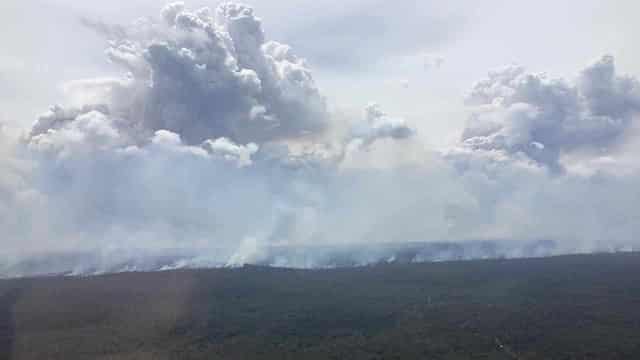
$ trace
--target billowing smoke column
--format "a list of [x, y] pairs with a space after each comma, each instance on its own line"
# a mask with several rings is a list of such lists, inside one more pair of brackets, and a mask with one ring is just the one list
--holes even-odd
[[106, 30], [106, 35], [112, 37], [107, 53], [110, 60], [126, 69], [129, 73], [121, 79], [105, 79], [82, 81], [73, 84], [72, 91], [88, 98], [81, 109], [54, 109], [40, 118], [32, 130], [32, 136], [37, 136], [66, 125], [85, 112], [96, 111], [102, 113], [113, 126], [131, 141], [143, 141], [158, 130], [168, 130], [179, 134], [187, 144], [198, 144], [208, 139], [224, 137], [236, 142], [262, 141], [292, 137], [322, 131], [328, 122], [325, 100], [320, 94], [304, 61], [296, 56], [287, 45], [265, 40], [260, 20], [253, 13], [252, 9], [243, 5], [223, 4], [214, 13], [207, 8], [192, 12], [185, 9], [183, 3], [172, 3], [162, 10], [161, 23], [139, 20], [131, 28]]
[[581, 72], [576, 84], [571, 84], [561, 79], [550, 79], [544, 74], [529, 74], [521, 67], [513, 66], [489, 73], [489, 78], [479, 82], [474, 86], [467, 99], [470, 104], [482, 105], [481, 109], [473, 114], [463, 134], [464, 145], [475, 149], [503, 151], [511, 155], [521, 154], [554, 170], [560, 170], [560, 156], [564, 153], [581, 149], [595, 149], [611, 146], [623, 135], [630, 125], [634, 116], [640, 109], [640, 83], [634, 78], [617, 76], [613, 56], [605, 56]]
[[638, 245], [640, 190], [634, 138], [635, 118], [640, 106], [640, 87], [634, 78], [617, 75], [612, 57], [606, 56], [580, 73], [576, 81], [554, 80], [513, 66], [493, 73], [473, 87], [468, 102], [476, 106], [459, 143], [442, 152], [421, 147], [416, 130], [402, 118], [386, 114], [376, 103], [366, 106], [363, 117], [345, 126], [335, 126], [343, 117], [330, 112], [305, 62], [286, 45], [266, 40], [260, 21], [246, 5], [224, 4], [215, 9], [188, 10], [181, 2], [165, 6], [158, 20], [143, 19], [126, 28], [86, 22], [109, 38], [108, 59], [126, 72], [122, 77], [78, 80], [67, 84], [70, 106], [55, 106], [41, 116], [21, 139], [0, 132], [0, 226], [2, 230], [2, 276], [50, 273], [84, 274], [111, 271], [151, 270], [206, 266], [235, 266], [248, 263], [302, 267], [352, 266], [391, 261], [419, 261], [497, 257], [536, 256], [575, 252], [629, 250]]

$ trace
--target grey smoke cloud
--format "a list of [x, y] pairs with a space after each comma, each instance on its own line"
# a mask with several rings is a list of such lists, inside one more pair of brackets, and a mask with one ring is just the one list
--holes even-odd
[[575, 83], [562, 79], [553, 79], [544, 74], [530, 74], [522, 67], [512, 66], [489, 73], [489, 77], [477, 83], [472, 89], [467, 99], [468, 103], [481, 106], [470, 118], [462, 136], [465, 145], [478, 150], [503, 151], [512, 154], [522, 154], [534, 161], [554, 169], [560, 169], [559, 159], [562, 154], [583, 148], [603, 148], [614, 144], [630, 125], [634, 115], [640, 110], [640, 84], [635, 78], [617, 75], [613, 56], [606, 55], [580, 72]]
[[145, 115], [147, 126], [155, 130], [162, 129], [177, 131], [189, 142], [194, 143], [210, 137], [226, 136], [235, 141], [264, 140], [298, 135], [303, 133], [321, 131], [325, 125], [327, 115], [325, 102], [314, 83], [310, 72], [303, 60], [294, 55], [291, 49], [285, 45], [274, 42], [266, 42], [260, 19], [255, 16], [252, 9], [243, 5], [223, 4], [217, 8], [214, 17], [209, 10], [203, 9], [192, 13], [182, 9], [182, 4], [171, 4], [163, 10], [163, 17], [166, 23], [171, 41], [160, 42], [156, 40], [144, 50], [144, 56], [150, 67], [152, 84], [149, 101], [153, 104]]
[[416, 130], [412, 128], [403, 118], [393, 117], [385, 113], [377, 103], [371, 103], [364, 109], [364, 121], [355, 124], [351, 131], [351, 136], [353, 140], [364, 146], [368, 146], [377, 140], [387, 138], [399, 140], [410, 138], [416, 134]]
[[[194, 11], [187, 10], [182, 2], [168, 4], [161, 12], [160, 21], [146, 19], [137, 21], [128, 28], [90, 25], [109, 38], [110, 45], [106, 52], [110, 60], [129, 72], [123, 79], [106, 79], [74, 83], [76, 93], [99, 93], [86, 107], [102, 107], [110, 116], [121, 118], [127, 128], [120, 128], [133, 137], [145, 137], [157, 130], [167, 130], [179, 133], [184, 140], [191, 144], [196, 144], [210, 138], [226, 137], [234, 141], [246, 142], [285, 138], [320, 132], [326, 127], [327, 111], [325, 99], [320, 93], [304, 60], [296, 56], [289, 46], [266, 40], [260, 20], [248, 6], [226, 3], [220, 6], [214, 12], [207, 8]], [[38, 132], [64, 120], [59, 114], [54, 121], [48, 115], [40, 119], [34, 130]], [[70, 113], [83, 110], [65, 110]]]
[[[345, 246], [357, 265], [391, 258], [385, 247], [375, 247], [374, 255], [367, 249], [385, 243], [497, 240], [510, 245], [497, 253], [507, 256], [530, 256], [525, 243], [550, 239], [556, 246], [544, 254], [637, 248], [639, 189], [638, 166], [621, 174], [613, 164], [624, 166], [630, 158], [613, 147], [603, 155], [598, 149], [612, 145], [628, 145], [640, 102], [636, 78], [617, 75], [612, 57], [606, 56], [583, 70], [575, 81], [553, 79], [541, 74], [530, 74], [520, 67], [509, 67], [492, 73], [472, 88], [468, 102], [478, 104], [459, 143], [442, 151], [424, 147], [412, 123], [385, 112], [374, 102], [366, 107], [362, 118], [343, 124], [344, 117], [329, 111], [306, 63], [286, 45], [266, 40], [260, 20], [248, 6], [232, 4], [192, 11], [179, 2], [166, 6], [156, 19], [141, 20], [128, 27], [90, 24], [111, 39], [106, 53], [110, 61], [120, 66], [124, 76], [77, 80], [66, 85], [69, 106], [54, 106], [39, 117], [29, 132], [20, 138], [5, 134], [0, 137], [0, 221], [4, 257], [13, 261], [41, 252], [73, 252], [93, 255], [84, 257], [88, 263], [97, 257], [107, 271], [116, 271], [126, 260], [152, 252], [180, 253], [181, 258], [167, 267], [236, 265], [249, 262], [285, 266], [312, 266], [332, 263], [324, 252], [303, 261], [275, 249]], [[562, 161], [563, 156], [580, 153], [568, 167]], [[478, 246], [468, 257], [487, 257]], [[594, 171], [574, 171], [577, 164]], [[75, 268], [96, 270], [91, 263]]]
[[63, 248], [87, 250], [117, 247], [133, 248], [192, 247], [232, 248], [250, 238], [259, 238], [261, 243], [295, 241], [313, 238], [311, 222], [319, 221], [327, 185], [331, 178], [340, 176], [338, 168], [350, 142], [357, 137], [369, 147], [379, 139], [404, 139], [415, 133], [403, 120], [389, 116], [373, 105], [366, 110], [362, 131], [349, 138], [336, 140], [334, 144], [310, 143], [311, 152], [288, 149], [287, 141], [308, 141], [309, 135], [321, 135], [329, 121], [326, 105], [303, 59], [296, 57], [287, 45], [265, 41], [260, 21], [249, 7], [227, 3], [214, 10], [203, 9], [191, 12], [180, 2], [163, 7], [159, 20], [138, 20], [130, 29], [94, 23], [89, 24], [111, 39], [106, 53], [110, 61], [122, 66], [127, 73], [123, 77], [76, 80], [65, 85], [71, 106], [55, 106], [40, 116], [18, 148], [24, 157], [36, 163], [32, 185], [45, 200], [43, 210], [54, 214], [47, 219], [65, 241], [64, 246], [46, 244], [38, 237], [31, 238], [32, 248], [41, 251]]

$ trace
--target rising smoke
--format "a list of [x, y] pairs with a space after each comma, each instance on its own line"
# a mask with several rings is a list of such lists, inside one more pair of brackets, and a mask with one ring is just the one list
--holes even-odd
[[[215, 9], [188, 10], [181, 2], [165, 6], [157, 19], [142, 19], [127, 27], [85, 22], [108, 39], [107, 59], [123, 69], [120, 77], [72, 81], [66, 86], [70, 105], [53, 107], [38, 118], [28, 133], [19, 137], [0, 132], [0, 226], [3, 232], [4, 275], [61, 272], [79, 274], [106, 271], [167, 269], [194, 266], [234, 266], [249, 263], [303, 267], [358, 265], [402, 258], [408, 261], [507, 256], [533, 256], [577, 252], [628, 250], [638, 246], [640, 192], [637, 162], [632, 155], [637, 144], [635, 119], [640, 106], [640, 85], [635, 78], [617, 75], [613, 57], [606, 55], [579, 73], [576, 80], [554, 79], [513, 66], [489, 73], [489, 77], [473, 86], [467, 101], [474, 109], [459, 142], [444, 151], [425, 148], [413, 126], [401, 118], [386, 114], [377, 103], [366, 106], [361, 119], [349, 120], [329, 108], [305, 62], [289, 46], [266, 40], [260, 20], [247, 5], [224, 4]], [[51, 253], [66, 254], [52, 260]]]

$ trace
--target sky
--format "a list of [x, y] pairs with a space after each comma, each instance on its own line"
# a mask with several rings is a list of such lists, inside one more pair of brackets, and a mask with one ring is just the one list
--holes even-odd
[[256, 0], [245, 5], [196, 0], [184, 4], [153, 0], [117, 2], [65, 0], [11, 0], [0, 3], [1, 42], [0, 63], [0, 226], [8, 235], [3, 243], [6, 254], [57, 251], [126, 251], [174, 248], [224, 249], [232, 263], [255, 260], [266, 245], [428, 241], [459, 241], [471, 239], [554, 240], [559, 253], [636, 248], [639, 162], [633, 156], [638, 144], [638, 112], [640, 108], [640, 51], [633, 36], [640, 31], [634, 16], [640, 8], [636, 1], [489, 1]]

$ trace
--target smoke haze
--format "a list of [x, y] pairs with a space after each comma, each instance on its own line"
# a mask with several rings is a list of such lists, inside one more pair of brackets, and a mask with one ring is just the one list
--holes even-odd
[[[355, 266], [388, 261], [425, 261], [494, 257], [541, 256], [581, 252], [634, 250], [640, 246], [640, 199], [637, 118], [640, 107], [640, 84], [635, 77], [619, 73], [614, 57], [607, 54], [591, 62], [567, 79], [531, 72], [516, 64], [488, 72], [487, 77], [471, 86], [466, 98], [469, 116], [458, 140], [443, 148], [430, 147], [421, 135], [419, 124], [386, 112], [383, 104], [365, 103], [359, 117], [333, 106], [316, 83], [310, 65], [294, 47], [267, 39], [261, 20], [250, 6], [228, 3], [211, 8], [192, 9], [180, 2], [167, 5], [157, 14], [122, 27], [84, 19], [85, 27], [105, 37], [107, 59], [120, 74], [66, 82], [64, 104], [53, 106], [37, 118], [31, 128], [19, 134], [7, 127], [0, 128], [0, 222], [4, 276], [62, 273], [80, 274], [119, 271], [253, 264], [300, 267]], [[432, 68], [444, 67], [442, 58], [427, 59]]]

